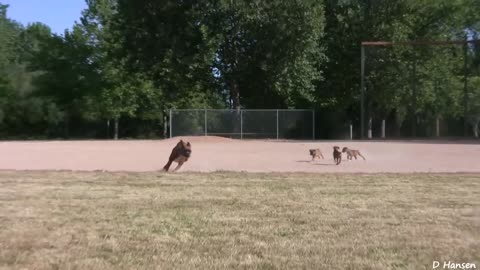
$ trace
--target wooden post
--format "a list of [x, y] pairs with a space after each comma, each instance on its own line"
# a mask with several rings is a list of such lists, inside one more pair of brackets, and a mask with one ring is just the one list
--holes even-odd
[[114, 120], [114, 140], [118, 140], [119, 126], [119, 119], [117, 116]]
[[368, 129], [368, 139], [372, 139], [372, 118], [369, 118]]
[[107, 120], [107, 139], [110, 139], [110, 120]]
[[436, 119], [436, 137], [440, 137], [440, 120], [438, 116]]
[[385, 134], [386, 124], [386, 120], [384, 120], [386, 119], [382, 120], [382, 124], [381, 137], [383, 139], [385, 139], [386, 135]]

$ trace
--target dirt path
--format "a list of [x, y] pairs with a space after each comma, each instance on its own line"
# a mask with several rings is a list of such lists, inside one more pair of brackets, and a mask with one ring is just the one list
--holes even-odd
[[[182, 167], [181, 171], [195, 171], [206, 172], [220, 170], [258, 172], [361, 172], [365, 173], [384, 172], [480, 172], [480, 144], [464, 143], [372, 142], [332, 141], [322, 142], [311, 142], [243, 141], [214, 137], [192, 137], [184, 139], [191, 141], [193, 149], [192, 158]], [[166, 162], [172, 147], [177, 143], [178, 137], [173, 139], [152, 141], [61, 141], [39, 142], [0, 142], [0, 170], [74, 170], [141, 171], [160, 170]], [[344, 161], [338, 166], [333, 165], [332, 148], [335, 144], [361, 150], [367, 160]], [[311, 163], [308, 154], [308, 148], [321, 148], [326, 159]]]

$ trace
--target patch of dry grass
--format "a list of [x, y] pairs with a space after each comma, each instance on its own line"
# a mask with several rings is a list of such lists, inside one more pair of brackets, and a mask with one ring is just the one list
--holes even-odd
[[249, 174], [229, 173], [191, 174], [76, 173], [66, 172], [1, 172], [0, 177], [0, 269], [248, 269], [432, 269], [432, 261], [474, 262], [480, 268], [480, 175], [381, 175]]

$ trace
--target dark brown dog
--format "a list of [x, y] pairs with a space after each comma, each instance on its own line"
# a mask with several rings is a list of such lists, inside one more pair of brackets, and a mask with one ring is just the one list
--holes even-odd
[[168, 171], [172, 163], [173, 162], [177, 162], [178, 164], [174, 171], [176, 171], [181, 168], [182, 165], [190, 158], [192, 150], [191, 149], [191, 145], [188, 141], [186, 144], [183, 140], [180, 140], [177, 144], [172, 150], [171, 154], [167, 163], [164, 167], [163, 169], [164, 171]]
[[312, 162], [317, 156], [320, 160], [320, 156], [323, 160], [324, 158], [323, 156], [320, 149], [309, 149], [310, 154], [312, 157]]
[[347, 153], [347, 159], [351, 161], [353, 156], [356, 160], [357, 159], [357, 155], [361, 157], [365, 160], [366, 160], [364, 156], [362, 156], [359, 150], [355, 150], [344, 147], [342, 150], [343, 153]]
[[342, 152], [339, 151], [340, 147], [336, 146], [334, 146], [333, 149], [334, 149], [333, 153], [334, 161], [336, 164], [337, 165], [339, 165], [341, 163], [342, 157]]

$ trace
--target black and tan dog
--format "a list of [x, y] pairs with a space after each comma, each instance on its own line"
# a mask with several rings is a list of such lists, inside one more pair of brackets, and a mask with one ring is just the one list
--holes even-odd
[[172, 171], [176, 171], [181, 168], [182, 165], [190, 158], [191, 154], [192, 151], [190, 142], [186, 142], [186, 143], [182, 140], [180, 140], [177, 144], [172, 150], [171, 154], [168, 161], [166, 165], [164, 166], [163, 171], [168, 171], [172, 163], [173, 162], [177, 162], [178, 164], [176, 168]]
[[339, 165], [341, 163], [342, 159], [342, 152], [339, 151], [340, 147], [336, 146], [333, 147], [334, 151], [333, 149], [333, 153], [334, 163], [335, 161], [336, 165]]
[[309, 152], [312, 157], [312, 160], [311, 161], [313, 162], [317, 156], [320, 160], [320, 156], [323, 160], [324, 158], [320, 149], [309, 149]]
[[342, 150], [343, 153], [347, 153], [347, 159], [351, 161], [353, 156], [356, 160], [358, 155], [359, 156], [366, 160], [364, 156], [361, 154], [359, 150], [350, 149], [346, 147], [345, 146]]

